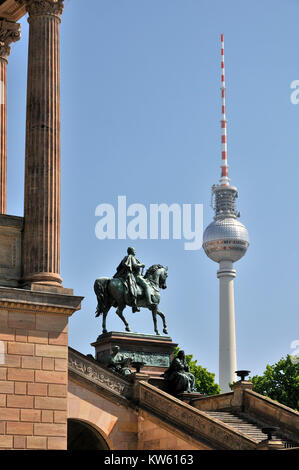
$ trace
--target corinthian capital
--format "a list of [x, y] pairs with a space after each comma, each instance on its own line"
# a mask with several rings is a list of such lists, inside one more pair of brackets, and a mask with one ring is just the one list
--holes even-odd
[[26, 9], [30, 16], [30, 17], [35, 16], [51, 15], [58, 16], [62, 15], [63, 9], [63, 0], [15, 0], [21, 5], [25, 5]]
[[20, 29], [21, 29], [21, 25], [17, 23], [5, 20], [0, 20], [0, 58], [7, 59], [11, 51], [10, 44], [19, 40], [21, 36]]

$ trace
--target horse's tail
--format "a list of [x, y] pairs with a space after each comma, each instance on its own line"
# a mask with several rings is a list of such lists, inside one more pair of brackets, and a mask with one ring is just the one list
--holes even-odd
[[98, 302], [96, 312], [96, 317], [100, 316], [103, 313], [107, 306], [108, 302], [108, 284], [110, 280], [109, 278], [100, 278], [95, 280], [94, 286], [94, 290], [97, 297]]

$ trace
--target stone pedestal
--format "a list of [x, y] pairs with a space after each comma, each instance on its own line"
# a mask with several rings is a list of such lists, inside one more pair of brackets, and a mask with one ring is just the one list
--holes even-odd
[[242, 380], [239, 381], [234, 383], [233, 386], [233, 391], [234, 395], [232, 400], [231, 402], [231, 406], [237, 411], [244, 411], [244, 391], [247, 390], [252, 390], [253, 388], [253, 383], [247, 380], [242, 381]]
[[[120, 350], [116, 357], [116, 360], [121, 357], [125, 358], [129, 357], [134, 361], [141, 361], [145, 363], [142, 369], [142, 373], [149, 376], [149, 382], [158, 386], [159, 382], [164, 382], [163, 378], [161, 378], [161, 374], [169, 367], [172, 360], [174, 350], [177, 345], [169, 336], [147, 335], [142, 334], [119, 332], [109, 332], [99, 336], [96, 342], [91, 344], [95, 349], [95, 359], [104, 365], [108, 363], [109, 357], [112, 351], [113, 346], [119, 346]], [[134, 370], [131, 366], [133, 372]]]

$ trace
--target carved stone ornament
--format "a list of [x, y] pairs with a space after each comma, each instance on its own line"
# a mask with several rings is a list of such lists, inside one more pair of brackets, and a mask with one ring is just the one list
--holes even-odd
[[0, 57], [6, 59], [9, 55], [11, 50], [10, 45], [12, 42], [16, 42], [20, 39], [21, 35], [20, 31], [21, 25], [17, 23], [9, 21], [4, 20], [0, 20]]
[[119, 378], [114, 376], [114, 374], [107, 371], [103, 369], [96, 364], [91, 364], [90, 361], [86, 360], [70, 351], [69, 350], [69, 355], [68, 364], [69, 370], [71, 370], [99, 385], [103, 386], [116, 394], [121, 396], [126, 397], [130, 396], [131, 392], [131, 388], [129, 384], [125, 381]]
[[26, 9], [30, 16], [30, 17], [35, 16], [49, 15], [60, 16], [63, 11], [63, 0], [15, 0], [21, 5], [25, 5]]
[[[116, 359], [130, 359], [134, 362], [138, 361], [143, 363], [148, 366], [165, 367], [170, 367], [170, 354], [165, 353], [138, 351], [121, 350], [116, 356]], [[109, 351], [102, 351], [97, 353], [97, 360], [103, 364], [107, 364], [109, 359]]]

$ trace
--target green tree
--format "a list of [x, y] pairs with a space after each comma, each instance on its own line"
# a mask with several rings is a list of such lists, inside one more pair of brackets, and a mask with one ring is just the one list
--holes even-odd
[[276, 363], [272, 365], [267, 365], [264, 373], [261, 377], [257, 375], [250, 378], [253, 384], [253, 390], [278, 402], [296, 410], [299, 410], [299, 357], [287, 355], [286, 358], [282, 358]]
[[[219, 385], [215, 383], [215, 374], [211, 373], [205, 368], [197, 364], [197, 360], [193, 360], [193, 355], [192, 354], [188, 355], [185, 355], [186, 361], [190, 369], [190, 371], [195, 377], [197, 388], [200, 393], [208, 395], [212, 395], [219, 394], [221, 389], [220, 389]], [[175, 358], [179, 350], [178, 346], [175, 350]]]

